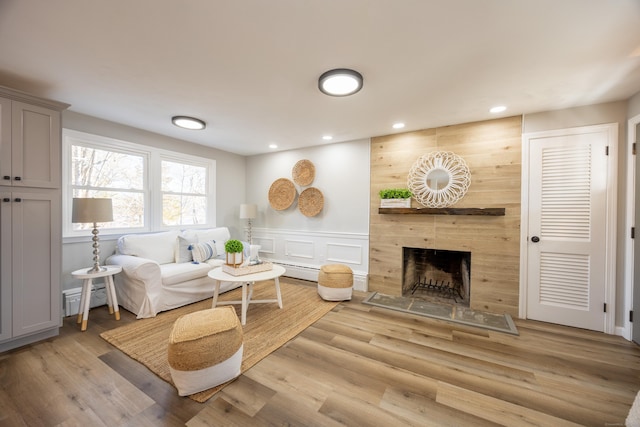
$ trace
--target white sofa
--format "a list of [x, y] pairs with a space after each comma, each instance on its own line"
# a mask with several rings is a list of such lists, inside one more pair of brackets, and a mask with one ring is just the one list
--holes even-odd
[[[206, 274], [213, 268], [224, 264], [224, 244], [231, 237], [227, 226], [210, 229], [200, 230], [192, 229], [181, 231], [172, 231], [144, 234], [133, 234], [121, 236], [118, 240], [115, 254], [108, 257], [104, 263], [108, 265], [118, 265], [122, 267], [122, 272], [114, 277], [115, 286], [119, 305], [141, 318], [153, 317], [161, 312], [202, 300], [213, 296], [214, 282]], [[220, 291], [225, 292], [241, 285], [222, 282]], [[199, 262], [193, 260], [192, 253], [199, 260], [211, 256], [213, 257]], [[196, 253], [191, 249], [200, 250]]]

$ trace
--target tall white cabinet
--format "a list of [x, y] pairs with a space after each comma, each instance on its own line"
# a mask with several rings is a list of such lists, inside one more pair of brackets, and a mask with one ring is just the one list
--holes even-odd
[[67, 108], [67, 104], [31, 96], [25, 93], [0, 86], [0, 352], [53, 336], [57, 335], [61, 320], [61, 188], [61, 112]]

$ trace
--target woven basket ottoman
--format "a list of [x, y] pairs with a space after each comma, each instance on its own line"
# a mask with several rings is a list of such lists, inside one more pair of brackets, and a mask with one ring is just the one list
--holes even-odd
[[168, 359], [171, 376], [180, 396], [193, 394], [217, 386], [240, 376], [243, 350], [243, 334], [241, 325], [234, 308], [230, 306], [225, 306], [195, 312], [179, 317], [175, 322], [169, 338]]
[[318, 293], [323, 300], [332, 301], [337, 301], [350, 300], [352, 297], [353, 283], [353, 273], [350, 267], [340, 264], [330, 264], [321, 266], [318, 278]]

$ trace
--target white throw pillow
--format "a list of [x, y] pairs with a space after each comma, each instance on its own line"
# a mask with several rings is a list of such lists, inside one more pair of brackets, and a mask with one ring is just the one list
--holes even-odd
[[217, 254], [216, 243], [213, 239], [209, 241], [200, 243], [195, 243], [190, 245], [193, 258], [193, 260], [197, 263], [203, 262], [209, 259], [214, 258]]
[[169, 231], [163, 232], [147, 234], [134, 234], [122, 236], [118, 239], [118, 250], [120, 254], [136, 256], [153, 260], [160, 264], [175, 263], [175, 248], [178, 231]]
[[195, 243], [197, 243], [197, 238], [189, 239], [180, 235], [176, 240], [175, 263], [183, 263], [190, 262], [193, 260], [191, 248], [190, 246]]

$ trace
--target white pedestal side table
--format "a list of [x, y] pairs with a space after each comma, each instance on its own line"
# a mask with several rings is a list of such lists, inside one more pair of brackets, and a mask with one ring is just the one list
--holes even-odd
[[115, 319], [120, 321], [120, 315], [113, 279], [113, 275], [122, 272], [122, 266], [103, 266], [104, 271], [94, 272], [89, 272], [90, 268], [79, 269], [71, 273], [74, 278], [79, 279], [83, 279], [83, 283], [79, 308], [77, 322], [82, 324], [81, 331], [85, 331], [87, 327], [91, 295], [91, 290], [93, 279], [104, 277], [105, 288], [110, 315], [115, 313]]
[[[241, 324], [245, 326], [248, 305], [251, 303], [270, 303], [277, 302], [280, 309], [283, 307], [281, 293], [279, 283], [279, 277], [285, 273], [285, 268], [279, 265], [274, 264], [271, 270], [238, 276], [234, 276], [223, 271], [222, 266], [209, 271], [208, 276], [215, 280], [215, 289], [212, 304], [212, 308], [216, 308], [220, 286], [220, 282], [230, 282], [237, 283], [242, 282], [242, 301], [228, 301], [220, 302], [221, 305], [232, 304], [241, 304]], [[252, 300], [253, 288], [254, 283], [258, 281], [272, 280], [271, 279], [275, 281], [276, 299]], [[249, 292], [247, 294], [247, 287]]]

